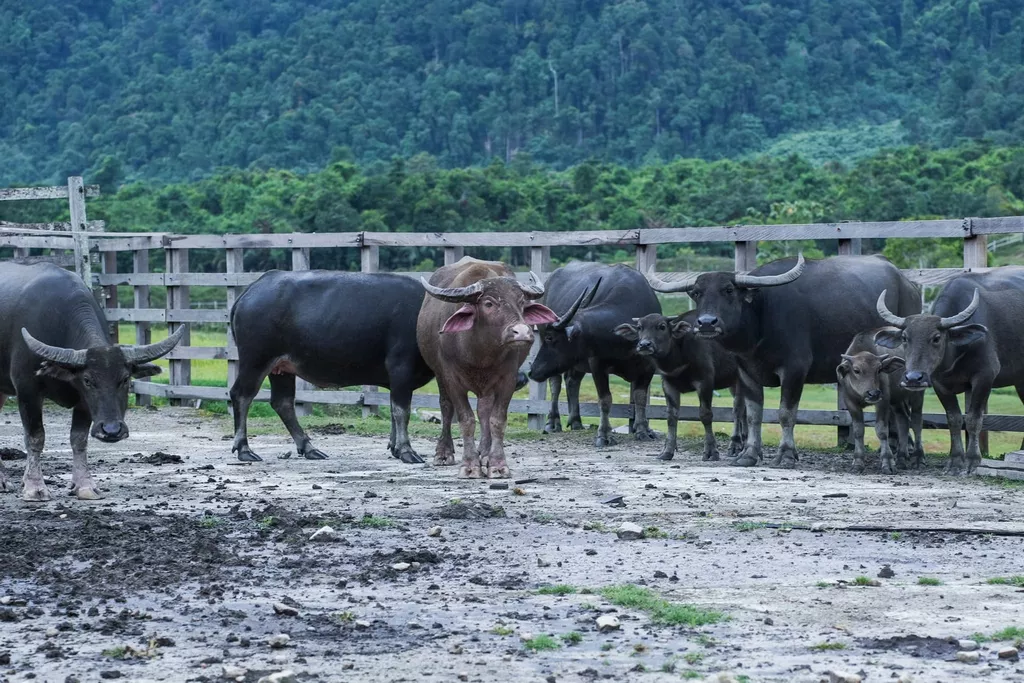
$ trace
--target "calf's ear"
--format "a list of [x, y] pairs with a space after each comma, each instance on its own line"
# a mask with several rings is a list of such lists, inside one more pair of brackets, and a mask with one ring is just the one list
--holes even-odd
[[619, 336], [628, 341], [634, 342], [639, 339], [639, 331], [637, 327], [627, 323], [623, 323], [614, 328], [614, 333]]
[[467, 331], [473, 327], [475, 316], [475, 307], [467, 304], [464, 305], [445, 321], [440, 331], [441, 334], [454, 332]]
[[887, 348], [898, 348], [902, 343], [902, 331], [898, 328], [893, 327], [880, 330], [875, 334], [874, 341], [877, 345]]
[[880, 372], [891, 373], [904, 369], [906, 364], [903, 358], [896, 356], [887, 356], [880, 364]]
[[675, 320], [670, 323], [672, 337], [676, 339], [681, 339], [691, 332], [692, 326], [689, 322], [682, 320]]
[[69, 382], [74, 381], [76, 374], [73, 370], [52, 361], [43, 361], [36, 373], [37, 376], [44, 377], [49, 377], [60, 381]]
[[838, 380], [842, 381], [849, 373], [853, 364], [844, 353], [842, 362], [836, 367], [836, 375]]
[[550, 309], [542, 304], [536, 303], [529, 303], [524, 308], [523, 315], [525, 324], [534, 325], [554, 323], [558, 321], [558, 316]]
[[142, 379], [160, 374], [162, 371], [160, 367], [151, 363], [144, 363], [146, 364], [134, 365], [132, 366], [131, 373], [132, 377], [138, 379]]
[[987, 335], [988, 330], [986, 326], [977, 323], [952, 327], [948, 331], [949, 339], [952, 344], [959, 346], [966, 345], [984, 339]]

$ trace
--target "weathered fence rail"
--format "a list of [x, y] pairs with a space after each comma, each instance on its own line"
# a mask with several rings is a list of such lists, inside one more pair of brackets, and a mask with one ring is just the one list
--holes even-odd
[[[78, 204], [69, 223], [17, 225], [0, 223], [0, 247], [14, 247], [17, 259], [48, 258], [60, 262], [72, 254], [79, 267], [89, 268], [89, 259], [80, 255], [94, 254], [102, 272], [91, 274], [91, 282], [103, 291], [108, 319], [113, 323], [131, 323], [135, 330], [133, 343], [150, 343], [152, 323], [168, 324], [172, 331], [181, 325], [227, 324], [226, 346], [192, 346], [188, 336], [169, 356], [169, 385], [136, 380], [134, 390], [140, 403], [155, 395], [177, 401], [226, 399], [227, 388], [191, 385], [191, 360], [220, 360], [226, 362], [229, 386], [236, 374], [237, 350], [229, 324], [229, 309], [243, 290], [263, 273], [245, 272], [243, 256], [247, 250], [290, 249], [292, 270], [308, 270], [312, 249], [357, 249], [362, 272], [378, 272], [381, 248], [425, 247], [442, 249], [446, 265], [459, 260], [468, 249], [492, 247], [528, 249], [528, 267], [544, 279], [551, 273], [551, 248], [615, 246], [634, 249], [636, 267], [644, 272], [657, 267], [657, 246], [663, 244], [732, 243], [735, 270], [748, 271], [757, 265], [757, 243], [793, 240], [837, 240], [838, 254], [860, 254], [861, 240], [873, 238], [954, 238], [963, 241], [963, 268], [917, 269], [903, 271], [910, 279], [926, 286], [940, 285], [963, 272], [987, 269], [987, 236], [1024, 233], [1024, 217], [976, 218], [920, 221], [634, 229], [614, 231], [480, 233], [375, 233], [369, 232], [236, 235], [197, 235], [103, 232], [103, 223], [84, 221], [84, 198], [98, 195], [98, 188], [82, 185], [81, 179], [69, 179], [68, 187], [0, 190], [0, 199], [66, 198]], [[368, 412], [388, 403], [388, 394], [366, 386], [360, 390], [320, 391], [300, 381], [296, 398], [303, 403], [360, 405]], [[528, 399], [514, 399], [510, 411], [529, 414], [531, 425], [539, 428], [547, 411], [546, 386], [531, 383]], [[189, 267], [189, 252], [198, 249], [225, 250], [224, 272], [192, 272]], [[840, 410], [801, 410], [797, 424], [847, 427], [850, 414]], [[212, 310], [190, 306], [190, 287], [224, 288], [224, 307]], [[988, 415], [984, 424], [988, 430], [1024, 432], [1024, 416]], [[117, 272], [117, 253], [131, 252], [132, 272]], [[161, 308], [150, 305], [153, 287], [166, 288], [166, 304]], [[151, 252], [163, 252], [165, 272], [150, 272]], [[417, 394], [413, 406], [437, 408], [437, 396]], [[118, 292], [123, 286], [132, 289], [131, 306], [119, 306]], [[927, 415], [926, 425], [933, 428], [945, 427], [945, 415]], [[731, 422], [732, 410], [715, 407], [715, 421]], [[629, 405], [614, 405], [612, 417], [631, 417]], [[586, 416], [598, 415], [598, 404], [583, 404], [580, 411]], [[657, 420], [665, 418], [665, 406], [650, 406], [650, 415]], [[680, 419], [697, 420], [697, 409], [683, 407]], [[666, 280], [688, 277], [694, 273], [658, 273]], [[776, 411], [765, 410], [765, 421], [776, 421]], [[268, 392], [261, 392], [256, 400], [268, 400]]]

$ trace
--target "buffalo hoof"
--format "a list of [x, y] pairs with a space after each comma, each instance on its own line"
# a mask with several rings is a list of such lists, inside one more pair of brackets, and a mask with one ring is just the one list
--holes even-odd
[[908, 462], [909, 469], [914, 470], [919, 470], [923, 468], [925, 460], [923, 452], [915, 452]]
[[882, 459], [880, 466], [880, 473], [885, 474], [893, 475], [897, 473], [897, 468], [891, 459]]
[[772, 467], [783, 469], [793, 469], [796, 467], [797, 461], [795, 454], [789, 453], [778, 453], [770, 463]]
[[554, 433], [558, 433], [562, 432], [562, 426], [559, 419], [549, 420], [543, 429], [543, 433], [548, 434]]
[[856, 474], [863, 474], [866, 470], [866, 463], [864, 459], [860, 457], [855, 457], [852, 463], [852, 472]]
[[425, 462], [423, 458], [416, 453], [412, 448], [403, 448], [393, 455], [402, 462], [408, 464], [422, 464]]
[[41, 483], [38, 485], [26, 485], [22, 494], [22, 500], [26, 502], [46, 502], [51, 500], [51, 496], [45, 485]]
[[246, 462], [256, 462], [263, 461], [261, 457], [251, 450], [247, 448], [238, 451], [237, 457], [239, 461]]
[[506, 462], [503, 461], [496, 466], [494, 465], [490, 466], [486, 472], [486, 476], [491, 479], [506, 479], [511, 477], [511, 472]]
[[454, 452], [439, 451], [435, 453], [434, 464], [437, 466], [449, 466], [455, 464], [455, 457]]
[[658, 460], [665, 461], [671, 461], [674, 457], [674, 451], [666, 450], [656, 456]]
[[581, 420], [577, 419], [569, 422], [568, 428], [572, 431], [578, 431], [586, 429]]
[[731, 459], [738, 457], [742, 452], [744, 447], [742, 442], [738, 441], [731, 441], [727, 457]]
[[599, 435], [595, 440], [595, 445], [597, 448], [601, 448], [615, 445], [615, 442], [611, 435]]
[[753, 448], [746, 448], [734, 459], [730, 461], [730, 465], [741, 467], [750, 467], [758, 465], [761, 459], [761, 453]]
[[638, 441], [650, 441], [657, 440], [658, 437], [656, 432], [646, 427], [642, 427], [634, 432], [634, 439]]
[[720, 459], [719, 453], [715, 450], [709, 452], [705, 452], [702, 458], [702, 461], [719, 461]]
[[324, 460], [328, 459], [328, 456], [318, 449], [312, 448], [302, 453], [303, 457], [308, 460]]
[[460, 478], [480, 478], [483, 476], [480, 464], [478, 463], [468, 464], [464, 463], [460, 469], [459, 474]]
[[72, 492], [79, 500], [100, 500], [104, 498], [95, 487], [80, 487]]

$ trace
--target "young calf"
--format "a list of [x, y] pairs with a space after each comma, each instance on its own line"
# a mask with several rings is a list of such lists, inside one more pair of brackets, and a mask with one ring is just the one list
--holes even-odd
[[[906, 367], [901, 349], [885, 349], [874, 343], [875, 334], [887, 328], [879, 328], [857, 334], [836, 369], [839, 390], [853, 421], [852, 430], [855, 446], [853, 467], [856, 472], [862, 473], [866, 466], [864, 459], [864, 407], [875, 406], [876, 414], [875, 429], [880, 442], [881, 469], [883, 473], [893, 474], [899, 469], [916, 468], [923, 464], [923, 447], [921, 443], [923, 392], [907, 391], [899, 386], [898, 377], [890, 376]], [[889, 442], [890, 421], [895, 421], [898, 445], [895, 464]], [[909, 432], [913, 427], [915, 437], [913, 457], [908, 464]]]
[[699, 417], [705, 429], [704, 461], [719, 460], [716, 442], [712, 427], [712, 399], [714, 390], [728, 388], [733, 391], [735, 424], [730, 446], [730, 457], [740, 451], [745, 440], [745, 407], [735, 357], [716, 342], [704, 340], [693, 333], [696, 313], [692, 311], [673, 318], [652, 314], [634, 320], [633, 324], [622, 324], [615, 328], [616, 334], [628, 340], [636, 342], [636, 352], [653, 360], [663, 379], [663, 389], [668, 405], [668, 434], [664, 448], [658, 458], [662, 460], [671, 460], [675, 454], [680, 393], [697, 391], [700, 404]]

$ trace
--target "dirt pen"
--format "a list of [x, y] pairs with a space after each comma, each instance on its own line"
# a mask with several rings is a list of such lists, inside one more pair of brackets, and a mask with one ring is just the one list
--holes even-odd
[[[1016, 650], [1024, 636], [1022, 548], [1024, 488], [1010, 481], [941, 476], [944, 459], [930, 458], [923, 473], [851, 475], [847, 455], [804, 449], [797, 471], [700, 462], [700, 442], [683, 441], [675, 462], [655, 461], [660, 445], [627, 441], [597, 452], [587, 431], [547, 435], [518, 429], [508, 447], [512, 481], [458, 480], [454, 468], [405, 465], [387, 456], [386, 420], [371, 416], [388, 395], [368, 387], [360, 391], [302, 393], [304, 401], [361, 404], [370, 415], [365, 420], [318, 417], [309, 431], [328, 462], [273, 458], [293, 451], [276, 418], [257, 421], [249, 436], [267, 461], [241, 464], [232, 459], [229, 418], [182, 405], [138, 406], [126, 417], [132, 436], [117, 444], [89, 443], [94, 473], [107, 498], [92, 504], [70, 498], [29, 506], [12, 494], [0, 496], [0, 681], [248, 681], [621, 681], [954, 681], [983, 676], [993, 681], [1024, 681]], [[67, 262], [86, 269], [91, 252], [105, 268], [93, 280], [107, 289], [110, 320], [132, 324], [143, 343], [152, 324], [225, 323], [227, 311], [191, 309], [188, 287], [223, 287], [227, 304], [259, 274], [243, 272], [245, 249], [289, 248], [297, 268], [309, 267], [309, 250], [344, 239], [362, 254], [363, 270], [375, 270], [380, 248], [438, 244], [449, 262], [475, 246], [528, 247], [534, 271], [548, 273], [549, 248], [562, 243], [632, 245], [643, 270], [653, 265], [656, 243], [718, 239], [737, 243], [737, 270], [750, 269], [757, 240], [841, 238], [840, 250], [857, 251], [857, 239], [894, 234], [963, 238], [966, 268], [983, 264], [985, 234], [1024, 231], [1017, 218], [910, 223], [643, 230], [616, 233], [181, 236], [54, 233], [65, 225], [25, 227], [0, 239], [24, 258], [62, 258], [59, 249], [78, 254]], [[234, 361], [233, 344], [185, 347], [171, 357], [170, 385], [136, 382], [136, 393], [183, 401], [223, 398], [224, 388], [191, 385], [191, 360]], [[70, 482], [69, 411], [47, 409], [44, 472], [55, 493]], [[226, 249], [224, 273], [189, 273], [188, 252], [192, 249]], [[21, 447], [23, 433], [15, 406], [0, 412], [0, 447]], [[801, 411], [801, 422], [843, 426], [846, 412]], [[412, 439], [418, 452], [430, 453], [438, 427], [419, 423]], [[547, 411], [540, 386], [515, 409], [537, 417]], [[132, 250], [133, 273], [115, 273], [117, 252]], [[115, 287], [132, 287], [134, 306], [118, 308]], [[166, 254], [164, 273], [149, 273], [151, 250]], [[166, 308], [150, 307], [149, 294], [166, 286]], [[1018, 431], [1019, 419], [1007, 415], [987, 424]], [[942, 282], [957, 270], [916, 274], [926, 282]], [[6, 450], [12, 480], [21, 471], [17, 452]]]

